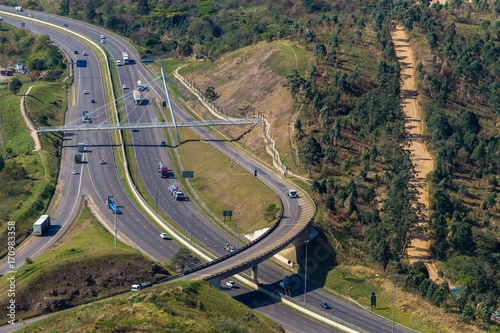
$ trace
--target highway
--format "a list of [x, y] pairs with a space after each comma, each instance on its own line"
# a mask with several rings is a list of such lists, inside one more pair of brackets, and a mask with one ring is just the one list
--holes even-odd
[[[106, 195], [114, 194], [123, 213], [120, 217], [119, 230], [128, 236], [141, 248], [155, 257], [168, 257], [168, 253], [172, 254], [175, 248], [167, 250], [161, 247], [166, 243], [157, 236], [159, 231], [148, 220], [140, 221], [142, 215], [128, 198], [123, 189], [111, 159], [111, 141], [107, 132], [91, 132], [87, 135], [78, 133], [64, 145], [68, 149], [72, 144], [73, 150], [67, 159], [71, 160], [77, 142], [85, 141], [89, 150], [86, 155], [89, 163], [83, 165], [78, 178], [83, 178], [83, 193], [95, 197], [103, 211], [108, 211], [103, 202]], [[281, 198], [284, 204], [284, 219], [275, 233], [248, 250], [236, 255], [205, 272], [200, 272], [201, 275], [208, 275], [241, 260], [245, 260], [254, 253], [273, 246], [275, 240], [287, 235], [301, 213], [308, 214], [312, 212], [301, 209], [300, 200], [289, 200], [285, 194], [288, 187], [284, 181], [271, 170], [261, 165], [217, 138], [206, 129], [198, 128], [194, 132], [231, 156], [249, 170], [258, 170], [258, 176], [272, 187]], [[155, 198], [157, 175], [157, 160], [162, 160], [170, 166], [166, 152], [158, 145], [162, 135], [156, 129], [131, 133], [139, 167], [139, 176], [144, 183], [151, 197]], [[353, 324], [366, 327], [373, 331], [386, 332], [391, 325], [386, 321], [382, 320], [316, 289], [308, 293], [308, 301], [319, 306], [320, 301], [327, 301], [334, 307], [346, 309], [342, 315], [352, 315]], [[219, 255], [225, 254], [222, 246], [227, 242], [235, 242], [232, 238], [222, 232], [210, 221], [195, 208], [193, 223], [196, 230], [203, 230], [203, 235], [195, 234], [194, 237], [210, 250]], [[176, 202], [166, 191], [166, 186], [158, 186], [159, 208], [165, 212], [185, 231], [189, 230], [188, 224], [190, 213], [189, 202]], [[132, 88], [139, 77], [145, 82], [152, 80], [149, 74], [140, 64], [136, 64], [118, 67], [120, 82]], [[270, 264], [264, 263], [259, 265], [259, 280], [269, 284], [275, 284], [288, 273]], [[105, 46], [112, 55], [119, 59], [124, 47], [132, 58], [137, 59], [138, 55], [130, 46], [117, 37], [106, 34], [107, 38]], [[80, 83], [76, 88], [77, 96], [84, 87], [92, 87], [90, 95], [96, 98], [98, 103], [104, 99], [97, 96], [102, 90], [97, 82], [103, 73], [94, 73], [90, 75], [83, 75]], [[127, 105], [131, 122], [143, 115], [144, 121], [152, 121], [154, 113], [152, 106], [142, 105], [138, 108], [149, 108], [148, 112], [132, 112], [134, 105]], [[53, 35], [52, 29], [46, 30], [59, 44], [69, 45], [71, 37]], [[87, 25], [86, 31], [94, 40], [98, 39], [97, 29]], [[69, 28], [83, 32], [83, 24], [71, 20]], [[50, 16], [50, 22], [63, 26], [64, 19]], [[175, 112], [180, 118], [189, 116], [185, 114], [182, 109], [175, 105]], [[97, 163], [102, 157], [109, 163], [103, 166]], [[292, 317], [297, 317], [297, 313], [291, 311], [285, 321]], [[33, 29], [34, 23], [26, 23], [26, 28]], [[79, 111], [75, 110], [74, 117], [79, 117]], [[79, 46], [75, 45], [67, 51], [71, 56], [71, 49]], [[98, 67], [96, 58], [95, 63], [91, 68]], [[41, 31], [46, 31], [43, 27], [36, 27]], [[209, 231], [211, 236], [203, 238]], [[170, 180], [161, 179], [164, 184]], [[397, 332], [407, 332], [398, 328]]]

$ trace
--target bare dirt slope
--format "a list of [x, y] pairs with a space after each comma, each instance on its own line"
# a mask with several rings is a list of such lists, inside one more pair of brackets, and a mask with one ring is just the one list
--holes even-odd
[[[426, 175], [433, 170], [434, 161], [432, 156], [427, 150], [425, 143], [422, 136], [423, 126], [421, 114], [420, 114], [416, 97], [417, 93], [414, 75], [415, 71], [415, 59], [409, 44], [409, 39], [402, 25], [398, 25], [396, 30], [392, 34], [392, 38], [395, 45], [397, 57], [401, 67], [401, 74], [402, 82], [401, 93], [403, 98], [402, 105], [403, 111], [407, 116], [406, 129], [410, 133], [411, 141], [410, 150], [412, 154], [412, 160], [415, 166], [417, 174], [415, 179], [412, 183], [419, 189], [419, 202], [425, 205], [424, 213], [428, 216], [427, 209], [429, 202], [426, 181]], [[412, 240], [407, 252], [410, 263], [420, 260], [425, 262], [430, 274], [431, 280], [438, 280], [437, 270], [432, 259], [430, 254], [428, 236], [425, 234], [420, 234]]]

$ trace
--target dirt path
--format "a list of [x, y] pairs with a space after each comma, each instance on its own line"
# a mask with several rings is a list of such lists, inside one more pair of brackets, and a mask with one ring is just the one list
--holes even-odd
[[25, 96], [29, 94], [30, 91], [33, 86], [30, 86], [26, 92], [24, 94], [20, 101], [20, 109], [25, 122], [30, 132], [30, 134], [33, 140], [35, 145], [35, 149], [32, 151], [34, 151], [38, 152], [41, 162], [44, 168], [44, 177], [46, 181], [48, 181], [46, 168], [44, 162], [42, 154], [40, 153], [41, 147], [42, 149], [41, 144], [39, 138], [38, 133], [35, 129], [34, 126], [29, 118], [27, 117], [24, 105], [25, 105]]
[[[420, 114], [416, 97], [417, 93], [414, 75], [415, 69], [415, 59], [409, 44], [409, 39], [402, 25], [398, 25], [396, 30], [392, 32], [392, 38], [395, 45], [396, 55], [401, 67], [401, 76], [402, 80], [401, 95], [403, 98], [402, 105], [403, 111], [406, 115], [406, 123], [405, 128], [410, 134], [411, 139], [410, 150], [412, 154], [412, 160], [416, 169], [416, 178], [412, 182], [419, 190], [418, 202], [425, 205], [424, 212], [427, 217], [428, 197], [426, 179], [426, 175], [433, 170], [434, 163], [433, 158], [427, 149], [422, 137], [422, 118]], [[410, 263], [420, 260], [425, 262], [432, 280], [438, 280], [437, 270], [429, 251], [429, 243], [427, 234], [420, 234], [411, 240], [411, 244], [407, 249], [407, 253]]]

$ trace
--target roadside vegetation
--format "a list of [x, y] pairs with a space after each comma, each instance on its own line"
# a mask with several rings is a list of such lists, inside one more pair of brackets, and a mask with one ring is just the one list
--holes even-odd
[[[128, 291], [133, 283], [153, 282], [170, 275], [169, 271], [146, 258], [136, 250], [120, 242], [114, 247], [114, 237], [97, 221], [88, 208], [84, 206], [82, 212], [73, 227], [58, 245], [34, 260], [27, 260], [25, 264], [16, 275], [16, 318], [25, 318], [56, 311]], [[7, 280], [8, 274], [0, 278], [0, 303], [7, 304], [7, 296], [10, 282]], [[3, 323], [7, 322], [6, 308], [2, 307], [0, 311]]]
[[[32, 225], [46, 210], [54, 191], [59, 170], [62, 139], [61, 134], [48, 134], [42, 137], [42, 150], [33, 153], [35, 146], [20, 111], [19, 105], [22, 94], [32, 85], [32, 88], [25, 101], [27, 115], [36, 127], [62, 124], [67, 106], [66, 94], [67, 84], [60, 81], [48, 82], [56, 79], [67, 67], [62, 61], [63, 56], [59, 49], [49, 42], [46, 36], [37, 36], [29, 34], [25, 29], [17, 29], [0, 22], [0, 56], [3, 64], [24, 63], [29, 70], [27, 75], [17, 75], [0, 86], [1, 134], [0, 155], [7, 160], [0, 159], [0, 243], [6, 244], [6, 221], [16, 222], [16, 243], [20, 243], [31, 233]], [[0, 255], [4, 255], [7, 249], [3, 246]]]
[[[428, 1], [299, 1], [248, 1], [243, 5], [237, 1], [171, 1], [157, 6], [153, 1], [143, 0], [126, 5], [108, 1], [70, 4], [70, 16], [105, 27], [130, 38], [139, 47], [142, 57], [190, 57], [190, 64], [180, 70], [180, 74], [199, 90], [219, 104], [246, 116], [262, 114], [272, 123], [270, 133], [285, 164], [297, 175], [309, 178], [309, 190], [320, 208], [315, 223], [327, 245], [320, 246], [334, 251], [325, 265], [309, 271], [320, 284], [335, 290], [342, 284], [342, 291], [367, 304], [370, 290], [376, 290], [384, 307], [377, 311], [386, 316], [390, 305], [392, 273], [397, 273], [398, 296], [415, 301], [399, 303], [400, 320], [424, 331], [499, 331], [490, 313], [500, 309], [499, 235], [498, 170], [498, 127], [500, 80], [498, 68], [500, 24], [497, 17], [500, 12], [499, 1], [451, 1], [445, 5]], [[435, 170], [428, 178], [431, 202], [428, 215], [433, 254], [444, 282], [438, 285], [429, 279], [425, 266], [418, 262], [410, 266], [404, 257], [410, 238], [422, 231], [418, 225], [424, 218], [416, 199], [416, 190], [410, 183], [415, 174], [408, 149], [409, 135], [404, 129], [405, 119], [401, 110], [399, 66], [390, 32], [396, 22], [401, 22], [410, 36], [417, 62], [419, 100], [425, 120], [427, 143], [435, 158]], [[244, 145], [256, 155], [269, 162], [260, 128], [254, 129], [225, 129], [224, 133]], [[59, 3], [51, 3], [45, 9], [62, 15], [66, 11]], [[27, 8], [41, 9], [41, 5], [31, 0]], [[461, 289], [451, 292], [450, 285]]]
[[124, 331], [133, 332], [182, 332], [186, 331], [197, 332], [285, 332], [280, 326], [214, 288], [205, 282], [178, 281], [169, 284], [146, 289], [139, 292], [129, 293], [67, 311], [39, 321], [19, 332], [36, 332], [40, 331], [59, 332], [73, 331], [78, 332], [87, 332], [91, 331], [108, 332]]

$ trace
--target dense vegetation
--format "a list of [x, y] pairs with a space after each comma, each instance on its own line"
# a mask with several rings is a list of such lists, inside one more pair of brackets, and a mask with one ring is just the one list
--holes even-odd
[[15, 63], [24, 64], [29, 73], [30, 80], [37, 80], [41, 78], [46, 81], [56, 81], [67, 67], [64, 61], [64, 56], [57, 46], [52, 43], [47, 35], [41, 35], [37, 36], [30, 33], [27, 29], [14, 28], [0, 21], [0, 62], [4, 69], [11, 69]]
[[[0, 157], [0, 222], [0, 242], [6, 243], [6, 221], [16, 221], [17, 243], [22, 242], [31, 232], [32, 224], [46, 209], [54, 191], [59, 166], [61, 134], [49, 134], [43, 137], [43, 150], [33, 154], [34, 145], [19, 110], [20, 96], [15, 94], [27, 90], [27, 76], [16, 76], [0, 90], [1, 126], [2, 140], [0, 148], [0, 155], [8, 157], [5, 161]], [[23, 29], [17, 29], [0, 21], [0, 56], [3, 64], [25, 63], [29, 71], [28, 75], [35, 80], [41, 76], [46, 80], [52, 80], [58, 77], [66, 65], [62, 61], [63, 55], [57, 47], [50, 43], [46, 35], [36, 36]], [[42, 126], [61, 123], [66, 109], [66, 84], [59, 82], [41, 82], [36, 84], [26, 98], [25, 104], [28, 115], [34, 124]], [[1, 256], [8, 250], [5, 246], [0, 252]], [[42, 64], [42, 67], [31, 67]]]

